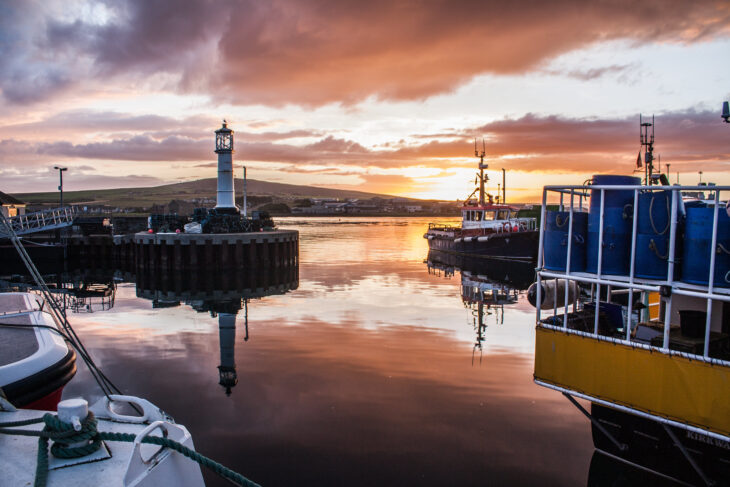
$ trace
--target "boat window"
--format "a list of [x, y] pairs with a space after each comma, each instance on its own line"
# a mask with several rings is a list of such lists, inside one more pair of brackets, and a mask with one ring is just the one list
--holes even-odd
[[483, 212], [481, 211], [475, 211], [475, 221], [480, 221], [482, 220], [482, 216]]
[[507, 210], [499, 210], [498, 213], [497, 219], [501, 220], [508, 219], [509, 217], [509, 211]]
[[463, 214], [463, 220], [466, 221], [470, 221], [471, 217], [471, 212], [469, 211], [464, 211]]
[[495, 212], [493, 211], [485, 211], [484, 214], [484, 220], [486, 221], [490, 221], [495, 219]]

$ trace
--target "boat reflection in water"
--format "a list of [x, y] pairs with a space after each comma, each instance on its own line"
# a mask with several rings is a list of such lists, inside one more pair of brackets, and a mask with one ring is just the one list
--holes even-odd
[[628, 463], [611, 455], [595, 450], [591, 460], [586, 487], [616, 487], [627, 486], [660, 487], [683, 486], [691, 485], [634, 464]]
[[219, 383], [225, 390], [225, 395], [230, 396], [233, 388], [238, 383], [235, 360], [235, 344], [238, 315], [241, 310], [244, 329], [243, 341], [249, 341], [248, 305], [250, 301], [273, 295], [281, 295], [298, 288], [298, 266], [274, 269], [247, 271], [240, 270], [226, 275], [198, 273], [177, 273], [173, 276], [157, 274], [138, 274], [136, 292], [138, 297], [151, 300], [153, 308], [175, 307], [184, 303], [199, 313], [209, 313], [211, 317], [218, 317], [220, 354]]
[[[119, 272], [95, 270], [77, 270], [42, 276], [50, 291], [62, 309], [75, 313], [85, 312], [106, 311], [114, 307], [117, 282], [124, 279]], [[38, 289], [30, 274], [14, 274], [0, 277], [0, 292], [14, 292], [37, 291]]]
[[432, 250], [428, 252], [427, 263], [429, 273], [439, 274], [450, 279], [458, 271], [461, 277], [461, 297], [465, 307], [470, 310], [471, 320], [476, 336], [472, 357], [473, 363], [475, 354], [478, 349], [481, 363], [483, 345], [487, 325], [486, 321], [488, 316], [494, 316], [495, 324], [504, 325], [504, 307], [517, 303], [521, 291], [525, 291], [533, 281], [534, 273], [534, 265], [526, 262], [466, 257]]

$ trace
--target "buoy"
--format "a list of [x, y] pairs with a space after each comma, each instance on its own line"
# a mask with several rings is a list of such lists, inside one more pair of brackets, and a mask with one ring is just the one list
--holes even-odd
[[[565, 303], [566, 281], [563, 279], [554, 279], [552, 280], [545, 280], [541, 282], [541, 304], [540, 309], [554, 309], [557, 300], [557, 308], [563, 307]], [[578, 284], [574, 281], [570, 281], [568, 288], [568, 303], [571, 304], [577, 299], [579, 291]], [[527, 295], [528, 301], [532, 306], [537, 307], [536, 303], [537, 297], [537, 283], [535, 282], [529, 287]]]

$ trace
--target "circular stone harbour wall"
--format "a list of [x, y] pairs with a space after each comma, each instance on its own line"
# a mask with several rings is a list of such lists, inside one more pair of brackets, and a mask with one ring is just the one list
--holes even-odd
[[134, 235], [134, 240], [137, 270], [149, 270], [169, 273], [181, 270], [213, 270], [274, 268], [298, 265], [298, 232], [293, 230], [278, 230], [278, 231], [244, 233], [216, 234], [138, 233]]

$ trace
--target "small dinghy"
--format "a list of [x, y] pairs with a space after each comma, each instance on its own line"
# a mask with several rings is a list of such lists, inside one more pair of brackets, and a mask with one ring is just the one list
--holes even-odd
[[0, 387], [6, 398], [17, 407], [42, 410], [55, 410], [61, 398], [63, 388], [76, 373], [76, 355], [73, 349], [62, 336], [50, 314], [43, 310], [45, 302], [41, 296], [31, 293], [0, 293]]

